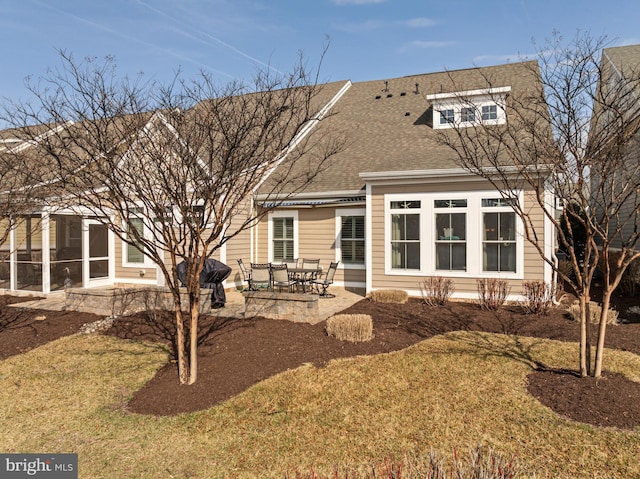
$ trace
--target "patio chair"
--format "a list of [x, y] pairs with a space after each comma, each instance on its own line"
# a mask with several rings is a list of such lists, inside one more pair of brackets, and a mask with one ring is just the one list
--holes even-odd
[[308, 270], [314, 269], [318, 270], [318, 273], [309, 274], [307, 279], [311, 281], [316, 280], [320, 271], [320, 259], [311, 259], [303, 258], [301, 268], [304, 269], [310, 269]]
[[307, 269], [319, 268], [320, 259], [311, 259], [303, 258], [302, 263], [302, 268]]
[[251, 272], [249, 285], [249, 289], [253, 291], [257, 291], [261, 288], [271, 290], [271, 263], [251, 263]]
[[336, 296], [327, 292], [327, 288], [333, 283], [335, 274], [338, 266], [339, 262], [331, 262], [326, 274], [323, 278], [316, 279], [311, 281], [312, 286], [316, 288], [317, 291], [319, 291], [319, 295], [323, 297], [332, 298]]
[[272, 286], [275, 291], [276, 286], [281, 291], [283, 287], [287, 287], [287, 292], [292, 292], [293, 286], [297, 285], [297, 280], [290, 277], [287, 264], [275, 265], [272, 264], [271, 268], [272, 280]]
[[284, 259], [282, 260], [282, 264], [286, 264], [289, 269], [296, 268], [298, 267], [298, 258], [294, 258], [296, 259]]
[[243, 282], [247, 282], [247, 288], [244, 290], [247, 290], [251, 288], [251, 271], [247, 270], [245, 265], [244, 264], [242, 259], [238, 259], [238, 264], [243, 278]]

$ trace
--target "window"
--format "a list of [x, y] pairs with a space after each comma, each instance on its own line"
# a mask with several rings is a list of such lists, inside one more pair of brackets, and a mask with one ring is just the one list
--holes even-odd
[[444, 124], [453, 123], [454, 121], [454, 110], [452, 109], [447, 109], [445, 110], [441, 110], [440, 113], [440, 124]]
[[460, 112], [461, 122], [474, 122], [476, 118], [476, 114], [475, 108], [471, 107], [463, 107]]
[[273, 227], [272, 238], [273, 252], [272, 261], [280, 261], [294, 258], [294, 217], [274, 217], [272, 220]]
[[[391, 215], [391, 267], [395, 269], [420, 269], [420, 215], [417, 211], [416, 213], [395, 213]], [[397, 201], [391, 203], [391, 208], [404, 210], [419, 209], [421, 205], [421, 201]]]
[[392, 214], [392, 239], [391, 243], [392, 249], [392, 268], [399, 269], [420, 269], [420, 214]]
[[489, 120], [497, 120], [498, 116], [497, 115], [497, 105], [493, 104], [494, 105], [483, 105], [481, 111], [482, 120], [484, 121]]
[[452, 209], [457, 208], [463, 208], [467, 206], [467, 200], [463, 199], [457, 200], [434, 200], [434, 207], [436, 208], [435, 223], [436, 228], [435, 235], [436, 261], [436, 270], [445, 270], [450, 271], [455, 270], [466, 271], [467, 260], [466, 257], [466, 213], [462, 212], [445, 212], [444, 208]]
[[365, 240], [365, 216], [342, 216], [341, 221], [340, 239], [341, 243], [341, 260], [343, 264], [364, 264]]
[[500, 272], [516, 272], [516, 217], [515, 212], [506, 212], [483, 212], [483, 271]]
[[141, 264], [145, 263], [144, 255], [142, 251], [142, 244], [140, 240], [137, 240], [133, 231], [134, 229], [138, 237], [143, 237], [144, 233], [144, 224], [142, 218], [134, 217], [129, 218], [128, 233], [127, 235], [130, 242], [126, 243], [126, 263]]

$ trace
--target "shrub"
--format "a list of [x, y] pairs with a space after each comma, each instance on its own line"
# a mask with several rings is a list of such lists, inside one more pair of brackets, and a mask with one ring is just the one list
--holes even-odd
[[373, 330], [372, 319], [369, 315], [361, 314], [339, 314], [328, 318], [326, 326], [326, 331], [329, 336], [333, 336], [340, 340], [352, 342], [363, 342], [371, 340], [373, 336]]
[[[571, 262], [571, 261], [564, 259], [559, 259], [558, 262], [557, 269], [558, 267], [559, 272], [570, 278], [573, 276], [573, 266]], [[560, 276], [558, 277], [559, 281], [565, 281]]]
[[[595, 324], [599, 323], [601, 313], [602, 309], [601, 305], [594, 301], [590, 301], [590, 322]], [[573, 320], [580, 321], [580, 306], [579, 301], [574, 301], [574, 303], [569, 307], [568, 311]], [[609, 309], [607, 315], [607, 324], [616, 324], [618, 319], [619, 313], [613, 309]]]
[[383, 303], [387, 303], [402, 304], [407, 302], [408, 298], [408, 293], [403, 290], [377, 290], [370, 293], [370, 300], [374, 302]]
[[481, 279], [477, 280], [478, 292], [480, 306], [484, 309], [491, 310], [498, 310], [504, 303], [510, 291], [507, 281], [494, 278], [487, 279]]
[[527, 281], [522, 283], [523, 289], [523, 296], [526, 298], [522, 305], [525, 313], [538, 315], [543, 314], [547, 314], [553, 305], [553, 300], [557, 291], [557, 286], [541, 281]]
[[446, 304], [455, 290], [453, 280], [444, 278], [440, 276], [431, 276], [424, 279], [420, 287], [422, 295], [423, 301], [430, 306], [441, 306]]

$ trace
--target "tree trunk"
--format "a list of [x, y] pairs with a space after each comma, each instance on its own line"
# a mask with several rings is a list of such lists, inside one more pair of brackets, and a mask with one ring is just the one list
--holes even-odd
[[610, 299], [612, 292], [608, 287], [603, 293], [602, 304], [602, 308], [599, 323], [598, 340], [596, 349], [595, 366], [593, 376], [600, 379], [602, 372], [602, 367], [604, 350], [605, 338], [608, 316], [609, 311]]
[[197, 379], [197, 349], [198, 333], [199, 311], [199, 298], [200, 290], [199, 285], [196, 288], [195, 294], [190, 294], [190, 371], [188, 384], [194, 384]]
[[180, 384], [187, 384], [190, 375], [189, 370], [189, 366], [187, 360], [185, 348], [185, 341], [184, 320], [179, 302], [175, 305], [176, 325], [176, 344], [179, 379]]
[[588, 335], [588, 306], [589, 302], [585, 300], [585, 296], [581, 295], [579, 298], [580, 308], [580, 373], [581, 377], [585, 377], [589, 375], [589, 369], [590, 361]]

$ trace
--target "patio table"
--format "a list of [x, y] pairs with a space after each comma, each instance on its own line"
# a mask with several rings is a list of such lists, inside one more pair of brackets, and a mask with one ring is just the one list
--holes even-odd
[[302, 288], [303, 293], [306, 292], [306, 285], [319, 276], [323, 270], [321, 266], [317, 268], [290, 268], [288, 269], [290, 277], [294, 279], [299, 283]]

